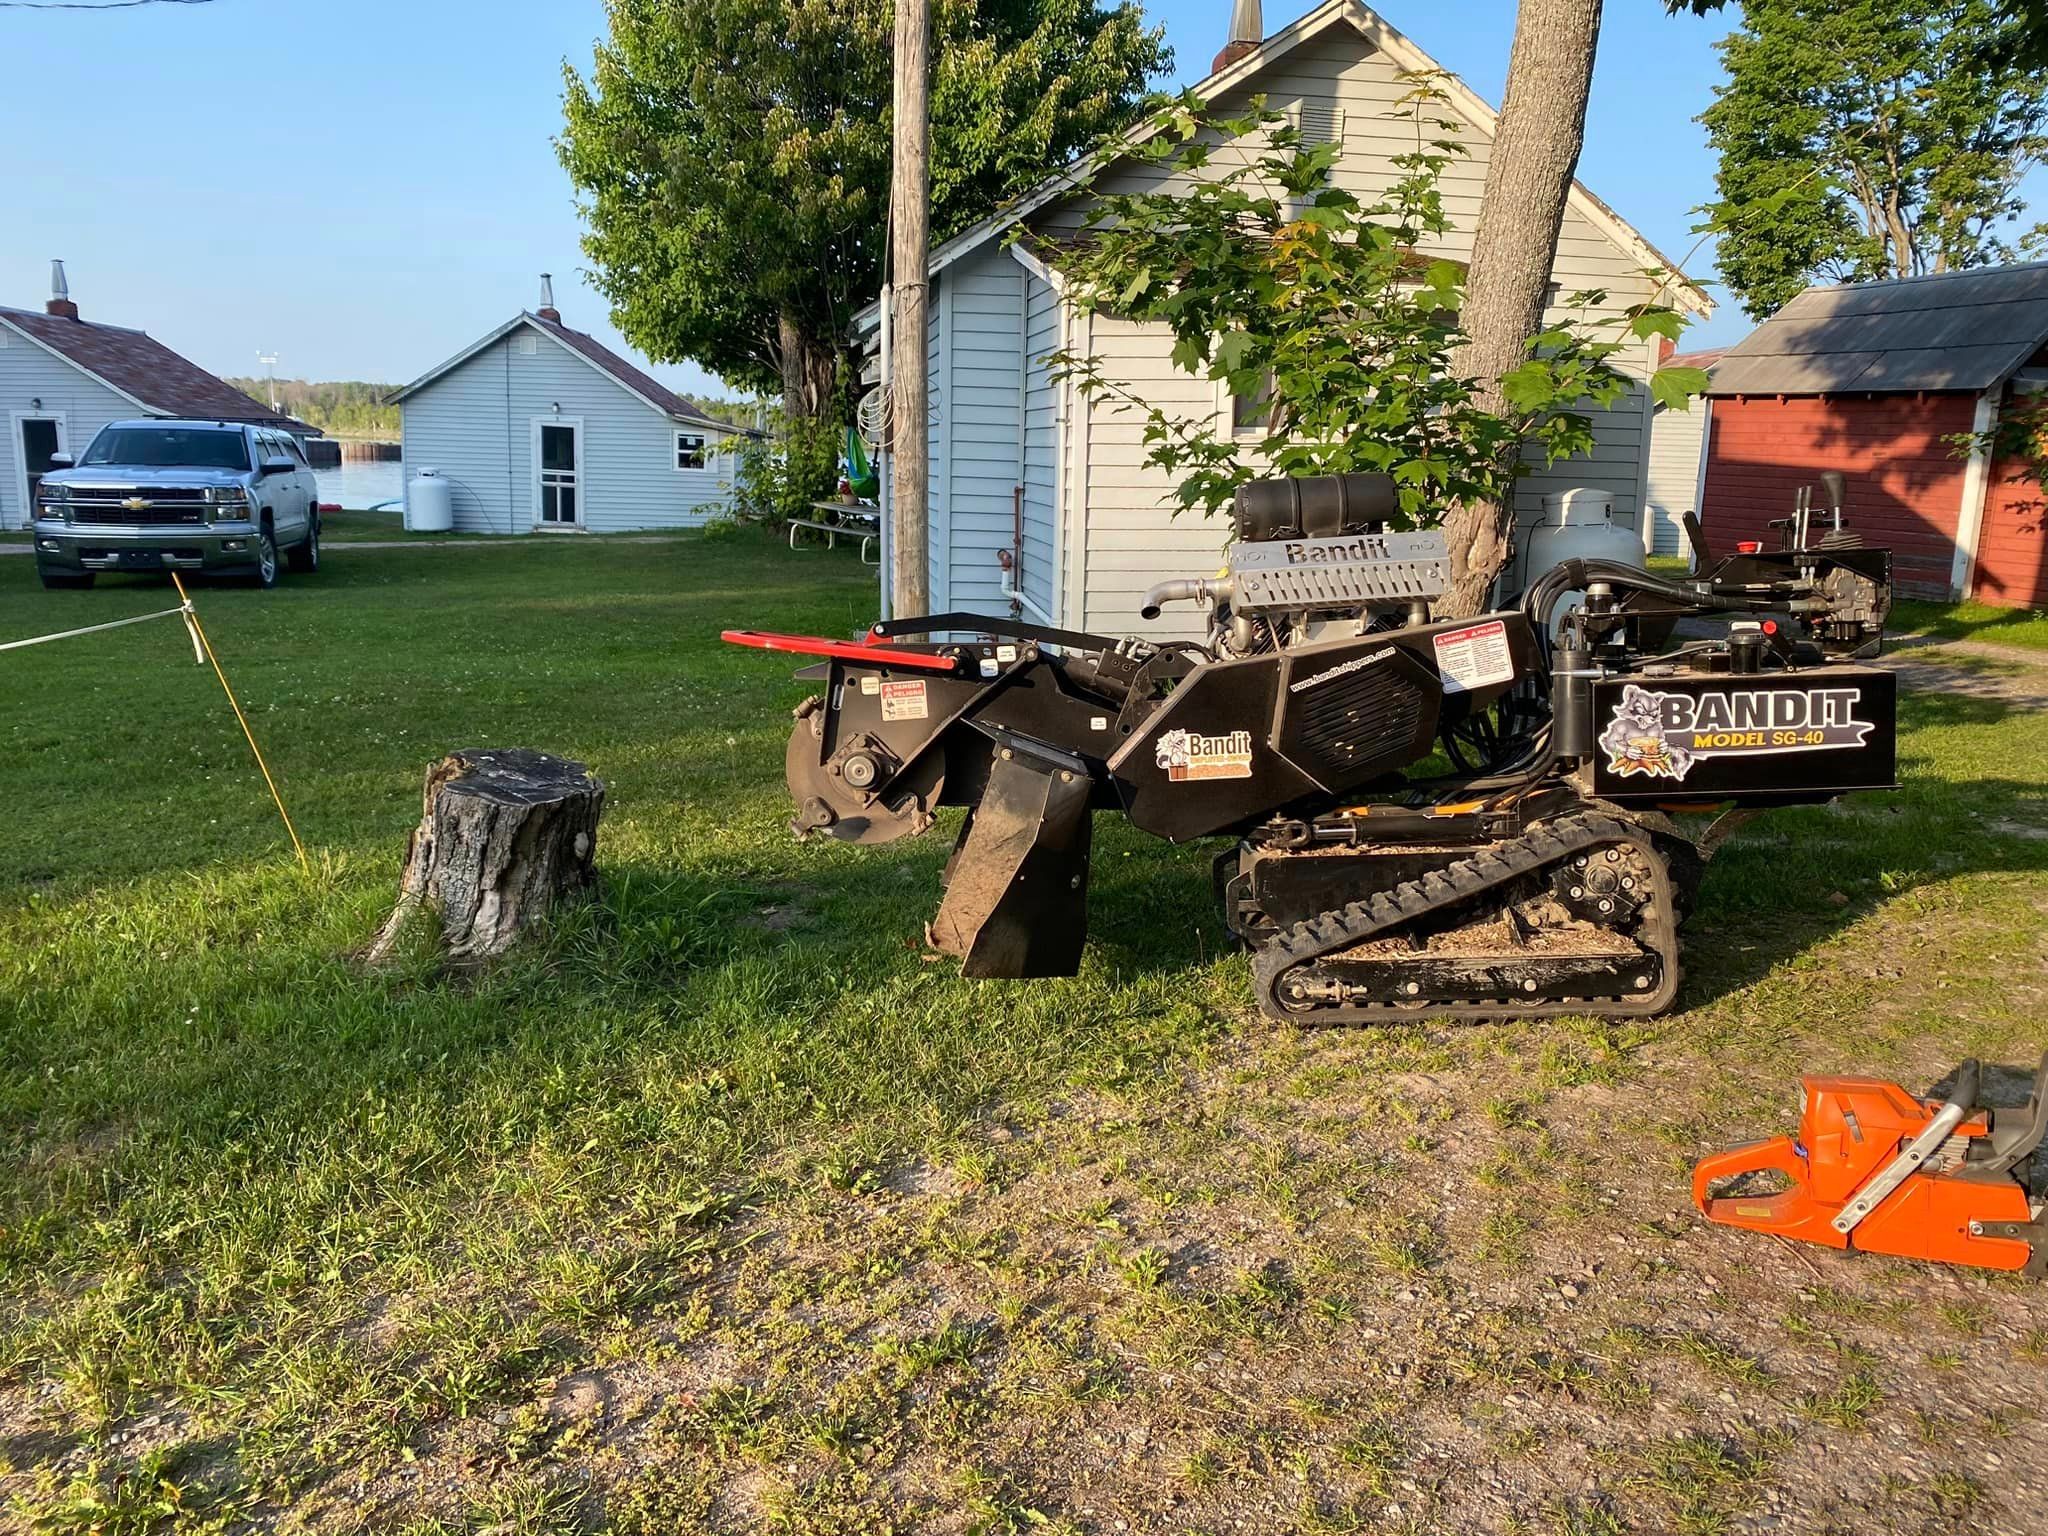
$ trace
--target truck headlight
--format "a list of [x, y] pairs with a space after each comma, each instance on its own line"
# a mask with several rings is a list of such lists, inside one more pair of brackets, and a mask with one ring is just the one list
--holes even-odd
[[245, 507], [248, 500], [246, 489], [240, 486], [209, 487], [207, 494], [208, 502], [218, 507], [227, 508]]
[[38, 485], [38, 499], [45, 505], [64, 503], [70, 499], [69, 487], [64, 485], [43, 483]]

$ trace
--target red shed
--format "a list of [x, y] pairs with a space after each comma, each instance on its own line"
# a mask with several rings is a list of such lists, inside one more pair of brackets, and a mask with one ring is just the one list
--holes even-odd
[[1937, 598], [1971, 597], [2006, 606], [2048, 606], [2048, 526], [2038, 469], [2028, 462], [1959, 449], [1956, 440], [1987, 431], [2015, 400], [2048, 388], [2048, 262], [1807, 290], [1719, 360], [1710, 385], [1701, 516], [1713, 549], [1726, 552], [1738, 538], [1777, 542], [1767, 523], [1790, 513], [1796, 491], [1831, 468], [1848, 476], [1847, 517], [1865, 542], [1891, 547], [1901, 592]]

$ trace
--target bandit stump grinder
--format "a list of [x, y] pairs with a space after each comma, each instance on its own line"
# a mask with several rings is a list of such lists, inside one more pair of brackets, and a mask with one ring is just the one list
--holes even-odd
[[[942, 806], [967, 808], [928, 939], [976, 978], [1072, 975], [1084, 950], [1092, 816], [1109, 811], [1164, 839], [1222, 839], [1213, 877], [1228, 928], [1249, 949], [1259, 1004], [1273, 1018], [1304, 1023], [1660, 1013], [1679, 989], [1679, 934], [1714, 836], [1691, 840], [1672, 816], [1815, 803], [1895, 783], [1895, 679], [1873, 665], [1892, 598], [1889, 552], [1860, 548], [1839, 523], [1812, 544], [1804, 515], [1777, 550], [1736, 553], [1667, 579], [1625, 564], [1572, 559], [1534, 578], [1519, 603], [1472, 619], [1432, 621], [1428, 607], [1449, 585], [1443, 534], [1397, 531], [1393, 484], [1378, 475], [1259, 481], [1240, 490], [1222, 574], [1161, 582], [1144, 599], [1146, 619], [1173, 601], [1208, 605], [1202, 641], [1120, 639], [959, 612], [882, 622], [857, 641], [732, 631], [728, 641], [802, 655], [821, 690], [798, 707], [785, 765], [799, 832], [876, 845], [932, 829]], [[1725, 638], [1679, 640], [1675, 624], [1702, 614], [1732, 619]]]

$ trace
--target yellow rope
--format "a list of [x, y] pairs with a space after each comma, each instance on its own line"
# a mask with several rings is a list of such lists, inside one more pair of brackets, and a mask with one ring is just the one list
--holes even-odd
[[289, 835], [302, 870], [310, 868], [308, 858], [251, 728], [233, 692], [178, 575], [174, 570], [172, 579], [185, 606], [185, 613], [211, 664], [250, 746]]

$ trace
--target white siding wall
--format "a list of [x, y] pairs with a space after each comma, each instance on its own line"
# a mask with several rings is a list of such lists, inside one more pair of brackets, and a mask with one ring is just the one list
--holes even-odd
[[[23, 499], [19, 428], [14, 419], [15, 412], [62, 417], [61, 444], [63, 450], [78, 455], [107, 421], [151, 414], [15, 332], [0, 329], [0, 528], [25, 528], [30, 518]], [[31, 401], [40, 397], [41, 411], [31, 410]]]
[[[1137, 597], [1156, 579], [1211, 571], [1226, 536], [1222, 522], [1173, 516], [1170, 477], [1141, 463], [1140, 419], [1105, 400], [1088, 407], [1085, 483], [1070, 472], [1066, 496], [1085, 495], [1086, 551], [1068, 560], [1070, 579], [1085, 571], [1078, 607], [1067, 620], [1097, 629], [1183, 636], [1199, 627], [1195, 611], [1185, 608], [1148, 627], [1136, 620]], [[1342, 112], [1342, 151], [1336, 170], [1337, 183], [1368, 198], [1395, 180], [1391, 156], [1415, 149], [1414, 130], [1398, 100], [1413, 88], [1396, 66], [1346, 25], [1298, 49], [1251, 82], [1273, 109], [1291, 113], [1306, 103]], [[1526, 525], [1539, 519], [1544, 494], [1582, 485], [1611, 493], [1616, 522], [1636, 527], [1643, 501], [1649, 397], [1642, 387], [1594, 417], [1597, 446], [1590, 456], [1532, 469], [1517, 490], [1518, 517]], [[1174, 369], [1167, 333], [1096, 319], [1095, 350], [1138, 396], [1196, 419], [1224, 409], [1214, 385]], [[1604, 288], [1608, 300], [1592, 314], [1617, 314], [1653, 295], [1637, 260], [1573, 208], [1565, 218], [1553, 275], [1561, 295]], [[1457, 132], [1470, 151], [1442, 179], [1446, 211], [1456, 226], [1439, 245], [1442, 255], [1468, 259], [1486, 172], [1487, 144], [1478, 128]], [[1161, 185], [1160, 171], [1130, 166], [1104, 179], [1107, 190], [1136, 191]], [[1071, 200], [1046, 209], [1033, 223], [1053, 231], [1078, 224], [1082, 206]], [[1633, 344], [1617, 364], [1643, 380], [1652, 369], [1652, 344]], [[1247, 105], [1243, 91], [1218, 98], [1226, 111]]]
[[1680, 520], [1686, 511], [1698, 511], [1699, 476], [1708, 408], [1705, 399], [1694, 398], [1686, 411], [1658, 408], [1654, 414], [1649, 457], [1648, 502], [1652, 517], [1655, 546], [1652, 552], [1661, 555], [1688, 555]]
[[1044, 359], [1060, 347], [1060, 305], [1051, 286], [1028, 272], [1023, 274], [1027, 321], [1023, 371], [1025, 383], [1024, 538], [1019, 589], [1041, 615], [1056, 616], [1057, 542], [1056, 476], [1060, 442], [1059, 408], [1061, 389], [1054, 384]]
[[[458, 531], [528, 534], [535, 524], [533, 421], [582, 419], [582, 522], [593, 533], [697, 526], [731, 501], [731, 463], [717, 456], [706, 471], [677, 471], [673, 436], [680, 426], [604, 374], [531, 327], [522, 326], [402, 401], [403, 462], [408, 477], [419, 467], [434, 466], [450, 481]], [[517, 347], [521, 335], [535, 336], [535, 350], [528, 355]]]

